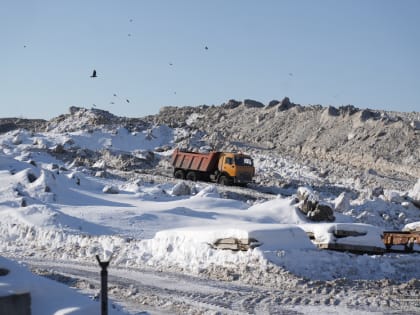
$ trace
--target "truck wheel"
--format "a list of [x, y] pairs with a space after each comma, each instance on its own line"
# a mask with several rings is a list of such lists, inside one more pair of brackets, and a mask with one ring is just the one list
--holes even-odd
[[197, 176], [195, 172], [191, 171], [187, 173], [186, 178], [188, 180], [195, 181], [197, 180]]
[[219, 179], [219, 184], [227, 186], [230, 185], [230, 181], [228, 177], [226, 176], [221, 176]]
[[184, 171], [180, 170], [176, 170], [174, 173], [174, 177], [178, 179], [185, 179], [185, 176]]

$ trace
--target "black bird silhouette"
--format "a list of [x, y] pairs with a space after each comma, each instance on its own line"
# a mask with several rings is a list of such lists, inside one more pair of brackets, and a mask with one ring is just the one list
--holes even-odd
[[115, 93], [112, 95], [115, 97], [118, 95]]
[[205, 46], [205, 50], [208, 50], [208, 46]]
[[130, 103], [129, 99], [126, 99], [126, 102], [129, 103]]
[[173, 66], [173, 63], [169, 63], [170, 66]]
[[93, 70], [93, 72], [91, 76], [89, 77], [93, 78], [96, 78], [97, 76], [96, 70]]

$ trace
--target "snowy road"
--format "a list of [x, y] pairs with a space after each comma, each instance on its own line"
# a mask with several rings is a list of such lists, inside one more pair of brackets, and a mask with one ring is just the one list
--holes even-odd
[[[379, 282], [355, 282], [340, 280], [327, 282], [321, 281], [297, 281], [291, 274], [289, 279], [284, 278], [281, 287], [260, 286], [206, 279], [162, 270], [118, 267], [110, 267], [109, 272], [109, 296], [113, 301], [133, 314], [140, 314], [144, 312], [152, 314], [295, 314], [323, 313], [328, 314], [416, 314], [420, 312], [420, 301], [418, 297], [418, 284], [401, 286]], [[77, 288], [87, 294], [97, 297], [100, 285], [99, 266], [94, 264], [28, 259], [26, 262], [34, 272]]]
[[[186, 275], [166, 272], [158, 272], [144, 269], [122, 268], [109, 268], [109, 289], [111, 298], [131, 311], [135, 313], [146, 309], [154, 314], [193, 313], [218, 312], [224, 314], [252, 314], [258, 312], [268, 313], [272, 311], [276, 313], [282, 313], [286, 310], [279, 305], [275, 309], [267, 309], [270, 305], [269, 301], [282, 293], [245, 285], [238, 285], [230, 283], [199, 278]], [[95, 265], [49, 261], [35, 261], [27, 262], [35, 272], [51, 278], [77, 287], [86, 293], [95, 295], [99, 287], [99, 267]], [[290, 314], [291, 310], [286, 312]]]

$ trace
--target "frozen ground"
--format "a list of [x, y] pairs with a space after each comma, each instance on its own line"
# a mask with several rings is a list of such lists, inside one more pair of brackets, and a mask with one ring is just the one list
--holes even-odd
[[[419, 185], [408, 191], [357, 189], [357, 182], [352, 178], [342, 178], [339, 185], [323, 184], [323, 180], [309, 168], [292, 163], [280, 156], [258, 155], [255, 160], [257, 172], [271, 175], [270, 184], [285, 177], [300, 184], [317, 183], [315, 188], [322, 199], [333, 207], [336, 221], [332, 223], [312, 223], [298, 210], [295, 199], [296, 185], [269, 187], [257, 184], [250, 188], [223, 187], [206, 183], [179, 182], [165, 177], [118, 170], [111, 172], [111, 167], [127, 161], [105, 153], [94, 155], [90, 165], [79, 163], [81, 157], [104, 150], [128, 154], [138, 163], [155, 163], [163, 171], [170, 150], [153, 151], [155, 147], [172, 146], [175, 138], [182, 136], [183, 131], [162, 126], [132, 133], [121, 127], [111, 130], [76, 130], [68, 133], [62, 125], [46, 133], [35, 133], [19, 130], [0, 135], [0, 247], [1, 255], [0, 266], [11, 269], [10, 275], [0, 277], [0, 293], [58, 285], [47, 278], [61, 282], [60, 291], [54, 289], [36, 290], [33, 314], [92, 314], [92, 309], [98, 307], [99, 269], [95, 260], [97, 254], [106, 260], [111, 257], [110, 278], [111, 310], [117, 314], [186, 314], [270, 314], [323, 313], [327, 314], [400, 313], [420, 313], [419, 253], [386, 253], [382, 255], [355, 254], [320, 250], [310, 241], [307, 232], [314, 234], [317, 240], [383, 247], [380, 235], [383, 230], [408, 228], [415, 229], [420, 219], [420, 211], [409, 198], [418, 194]], [[255, 239], [255, 246], [245, 251], [219, 250], [213, 245], [222, 238]], [[47, 305], [41, 291], [78, 298], [62, 299], [62, 304]], [[339, 229], [351, 230], [361, 235], [337, 239], [334, 232]], [[28, 268], [45, 278], [34, 277], [20, 268]]]

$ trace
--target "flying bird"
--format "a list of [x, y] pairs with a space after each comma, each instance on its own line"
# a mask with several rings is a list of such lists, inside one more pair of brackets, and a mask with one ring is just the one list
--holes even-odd
[[126, 102], [129, 103], [130, 103], [129, 99], [126, 99]]
[[205, 46], [205, 50], [208, 50], [208, 46]]
[[96, 78], [97, 76], [96, 70], [93, 70], [93, 72], [91, 76], [89, 77], [93, 78]]
[[112, 95], [115, 97], [118, 95], [115, 93]]
[[170, 66], [173, 66], [173, 63], [169, 63]]

